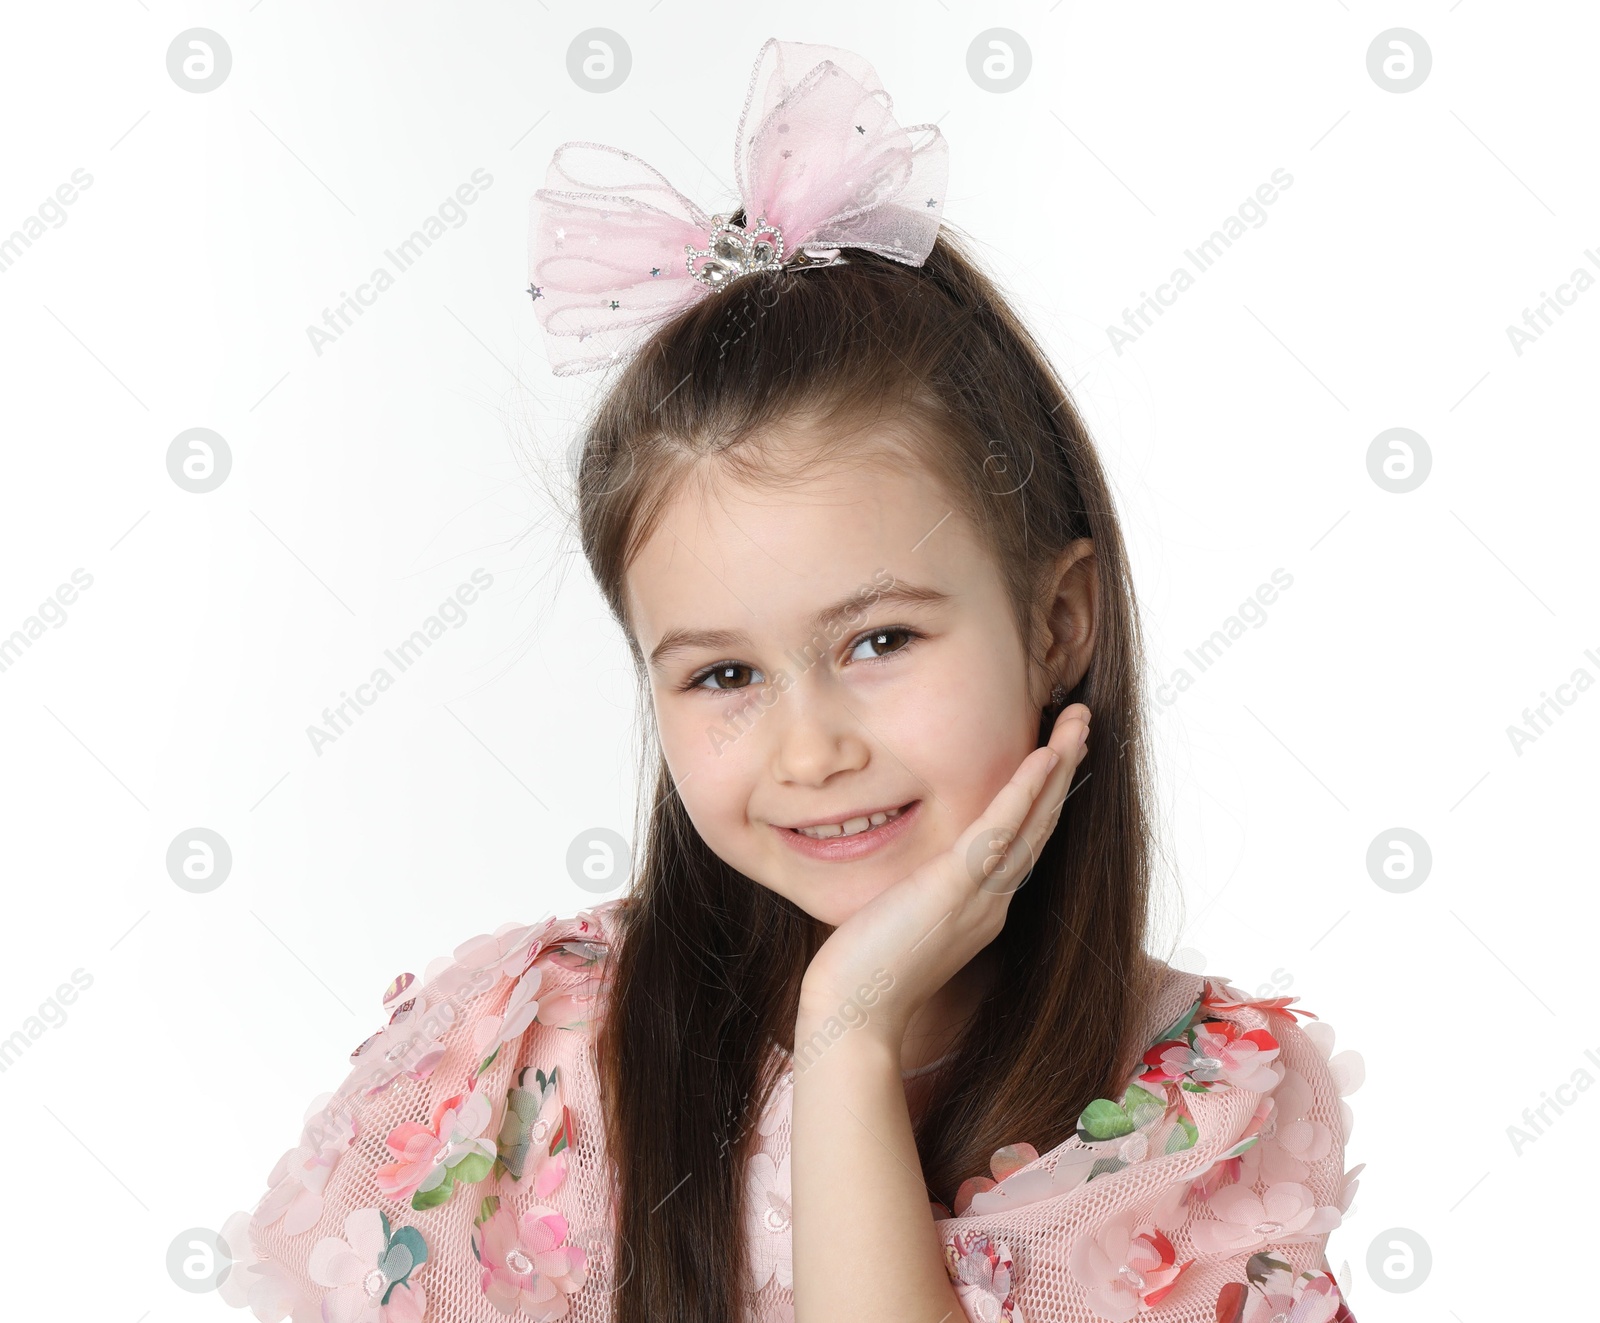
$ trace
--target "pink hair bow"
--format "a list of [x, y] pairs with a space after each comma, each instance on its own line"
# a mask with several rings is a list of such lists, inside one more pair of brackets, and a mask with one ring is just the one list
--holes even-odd
[[565, 376], [607, 366], [632, 351], [661, 320], [733, 280], [757, 271], [843, 262], [841, 247], [868, 249], [915, 267], [925, 262], [938, 234], [948, 177], [948, 146], [934, 123], [901, 127], [873, 67], [858, 55], [830, 46], [773, 40], [759, 50], [736, 137], [735, 172], [745, 225], [729, 225], [724, 215], [709, 216], [640, 158], [605, 145], [569, 141], [555, 149], [544, 184], [531, 199], [529, 250], [531, 292], [554, 374]]

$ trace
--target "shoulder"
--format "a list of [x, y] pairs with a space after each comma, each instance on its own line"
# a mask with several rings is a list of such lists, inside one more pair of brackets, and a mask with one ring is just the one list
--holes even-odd
[[[995, 1153], [992, 1176], [968, 1180], [956, 1200], [956, 1211], [996, 1212], [1049, 1194], [1062, 1195], [1093, 1179], [1098, 1183], [1127, 1167], [1193, 1150], [1195, 1158], [1244, 1155], [1259, 1134], [1292, 1148], [1307, 1139], [1325, 1196], [1334, 1194], [1341, 1171], [1335, 1169], [1353, 1121], [1345, 1096], [1358, 1088], [1364, 1074], [1359, 1053], [1334, 1051], [1333, 1028], [1290, 996], [1251, 996], [1219, 975], [1195, 974], [1146, 956], [1132, 980], [1123, 1069], [1110, 1096], [1093, 1100], [1080, 1113], [1074, 1135], [1044, 1155], [1027, 1143], [1016, 1142]], [[1274, 1171], [1288, 1171], [1294, 1164], [1277, 1163]], [[1006, 1180], [1020, 1171], [1029, 1179]]]
[[[359, 1283], [378, 1271], [417, 1317], [424, 1316], [426, 1294], [444, 1280], [478, 1281], [480, 1241], [519, 1246], [512, 1210], [559, 1214], [587, 1236], [586, 1210], [598, 1206], [604, 1184], [598, 1098], [591, 1068], [592, 1036], [607, 982], [607, 955], [619, 935], [626, 897], [526, 923], [513, 923], [468, 938], [428, 963], [422, 977], [402, 972], [381, 992], [381, 1027], [351, 1052], [349, 1074], [338, 1088], [311, 1101], [297, 1141], [279, 1158], [252, 1213], [235, 1213], [223, 1231], [237, 1268], [222, 1295], [228, 1303], [252, 1308], [259, 1318], [315, 1317], [320, 1304], [337, 1312], [357, 1299]], [[569, 1293], [583, 1282], [582, 1247], [553, 1237], [551, 1268]], [[406, 1246], [405, 1272], [390, 1274], [394, 1246]], [[478, 1211], [463, 1227], [462, 1206]]]
[[1132, 1064], [1113, 1097], [1094, 1100], [1082, 1111], [1074, 1135], [1044, 1155], [1019, 1142], [999, 1150], [991, 1163], [994, 1179], [972, 1178], [963, 1186], [954, 1218], [936, 1218], [949, 1270], [971, 1318], [1033, 1318], [1068, 1299], [1079, 1315], [1167, 1323], [1265, 1318], [1281, 1309], [1323, 1320], [1340, 1320], [1337, 1285], [1321, 1268], [1327, 1237], [1350, 1207], [1360, 1167], [1343, 1169], [1352, 1116], [1344, 1098], [1362, 1082], [1360, 1055], [1338, 1050], [1327, 1022], [1289, 996], [1250, 995], [1220, 976], [1191, 974], [1150, 958], [1140, 970], [1129, 1030], [1136, 1041]]
[[[1354, 1118], [1346, 1098], [1364, 1081], [1364, 1067], [1359, 1052], [1338, 1049], [1331, 1024], [1274, 986], [1250, 995], [1219, 975], [1194, 975], [1162, 965], [1151, 973], [1155, 986], [1166, 990], [1151, 1003], [1161, 1007], [1152, 1024], [1171, 1011], [1175, 1017], [1151, 1034], [1121, 1099], [1091, 1104], [1079, 1126], [1079, 1136], [1102, 1161], [1108, 1146], [1101, 1140], [1130, 1136], [1137, 1154], [1190, 1152], [1197, 1163], [1178, 1188], [1184, 1209], [1194, 1213], [1193, 1242], [1202, 1253], [1221, 1252], [1235, 1228], [1205, 1221], [1206, 1216], [1244, 1216], [1262, 1199], [1298, 1209], [1309, 1229], [1330, 1230], [1350, 1205], [1359, 1168], [1345, 1172], [1344, 1157]], [[1145, 1144], [1137, 1132], [1147, 1127], [1151, 1143]]]
[[[1344, 1096], [1354, 1092], [1364, 1078], [1363, 1060], [1355, 1050], [1336, 1050], [1336, 1035], [1329, 1021], [1301, 1005], [1299, 996], [1285, 995], [1277, 983], [1252, 995], [1218, 974], [1191, 974], [1152, 958], [1148, 963], [1140, 1040], [1145, 1046], [1134, 1066], [1135, 1083], [1171, 1085], [1189, 1094], [1220, 1094], [1231, 1090], [1273, 1099], [1256, 1111], [1274, 1115], [1280, 1124], [1312, 1117], [1341, 1148], [1353, 1125], [1353, 1116]], [[1268, 1124], [1270, 1134], [1280, 1127]]]
[[488, 933], [473, 935], [428, 963], [420, 980], [410, 971], [398, 975], [381, 993], [381, 1008], [389, 1019], [350, 1055], [354, 1068], [338, 1095], [348, 1095], [355, 1086], [367, 1094], [381, 1091], [399, 1074], [418, 1080], [431, 1074], [448, 1046], [467, 1038], [484, 1050], [484, 1059], [475, 1064], [474, 1076], [488, 1066], [494, 1050], [537, 1023], [573, 1031], [590, 1027], [590, 1006], [606, 983], [607, 958], [618, 937], [628, 898], [622, 897], [527, 924], [511, 921]]

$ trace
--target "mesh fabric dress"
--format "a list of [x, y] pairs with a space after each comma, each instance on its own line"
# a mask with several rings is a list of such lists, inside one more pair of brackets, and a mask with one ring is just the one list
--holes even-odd
[[[592, 1035], [606, 987], [606, 955], [624, 899], [534, 926], [509, 925], [433, 963], [420, 983], [403, 974], [383, 998], [391, 1022], [360, 1047], [345, 1083], [312, 1101], [298, 1142], [278, 1160], [252, 1213], [234, 1213], [222, 1231], [234, 1261], [218, 1292], [265, 1323], [458, 1323], [497, 1318], [599, 1323], [612, 1317], [611, 1180], [606, 1164]], [[1022, 1136], [992, 1157], [992, 1176], [968, 1179], [951, 1209], [930, 1206], [955, 1289], [972, 1323], [1082, 1323], [1139, 1318], [1150, 1323], [1352, 1323], [1323, 1255], [1327, 1234], [1350, 1203], [1356, 1172], [1342, 1169], [1350, 1112], [1339, 1096], [1359, 1083], [1360, 1059], [1348, 1052], [1331, 1057], [1332, 1033], [1282, 1000], [1252, 1001], [1228, 986], [1165, 968], [1143, 1060], [1124, 1094], [1086, 1107], [1074, 1136], [1041, 1155]], [[790, 1070], [768, 1100], [745, 1172], [749, 1317], [757, 1323], [793, 1319], [789, 1201]]]

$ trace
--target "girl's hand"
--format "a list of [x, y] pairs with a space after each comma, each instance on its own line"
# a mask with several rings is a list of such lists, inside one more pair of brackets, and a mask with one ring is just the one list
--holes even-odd
[[[1076, 703], [1059, 714], [1047, 745], [1030, 753], [980, 817], [964, 831], [952, 847], [876, 897], [834, 930], [816, 953], [802, 981], [799, 1019], [813, 1025], [831, 1016], [884, 1040], [897, 1054], [913, 1014], [1001, 932], [1011, 898], [1056, 825], [1073, 776], [1085, 753], [1090, 714], [1086, 705]], [[1061, 760], [1049, 769], [1050, 750]]]

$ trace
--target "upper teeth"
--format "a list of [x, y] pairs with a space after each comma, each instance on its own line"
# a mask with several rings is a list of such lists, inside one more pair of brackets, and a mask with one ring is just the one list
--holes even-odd
[[903, 810], [897, 808], [891, 810], [853, 818], [840, 823], [809, 827], [795, 828], [800, 833], [817, 839], [854, 835], [885, 822], [900, 815]]

